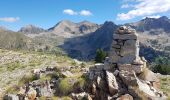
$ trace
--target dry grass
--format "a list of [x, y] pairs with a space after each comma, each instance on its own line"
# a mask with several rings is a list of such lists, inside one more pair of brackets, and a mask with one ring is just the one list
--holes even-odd
[[161, 90], [167, 94], [168, 96], [168, 100], [170, 100], [170, 76], [165, 76], [161, 77]]

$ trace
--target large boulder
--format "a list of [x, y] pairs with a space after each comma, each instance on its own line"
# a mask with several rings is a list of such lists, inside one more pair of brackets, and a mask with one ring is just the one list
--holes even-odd
[[117, 93], [118, 91], [118, 84], [114, 75], [112, 75], [114, 74], [108, 71], [106, 71], [106, 78], [109, 90], [110, 94], [113, 95]]
[[136, 86], [132, 86], [128, 85], [128, 89], [131, 94], [135, 97], [145, 99], [147, 98], [148, 100], [148, 98], [152, 100], [156, 100], [154, 99], [159, 100], [166, 100], [166, 96], [161, 92], [157, 90], [152, 86], [148, 85], [149, 84], [145, 81], [141, 80], [136, 76], [135, 72], [133, 72], [136, 82]]
[[139, 78], [145, 80], [145, 81], [149, 81], [154, 88], [159, 89], [160, 89], [160, 82], [159, 78], [154, 74], [156, 73], [154, 73], [150, 70], [147, 68], [145, 68], [143, 72], [139, 75]]

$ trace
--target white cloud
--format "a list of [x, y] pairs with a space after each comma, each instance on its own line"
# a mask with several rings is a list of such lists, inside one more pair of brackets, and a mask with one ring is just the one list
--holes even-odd
[[18, 17], [2, 17], [4, 18], [0, 18], [0, 21], [7, 22], [11, 22], [12, 23], [20, 20], [20, 18]]
[[65, 14], [72, 15], [76, 15], [79, 14], [75, 11], [71, 9], [67, 9], [63, 10], [64, 15]]
[[80, 15], [85, 16], [91, 16], [92, 14], [90, 11], [86, 10], [82, 10], [80, 13]]
[[147, 16], [142, 18], [145, 19], [146, 17], [151, 18], [157, 18], [155, 19], [162, 17], [159, 15], [155, 15], [151, 16]]
[[154, 14], [166, 12], [170, 10], [170, 0], [153, 0], [155, 1], [151, 0], [135, 0], [135, 3], [137, 3], [133, 5], [133, 9], [132, 9], [126, 13], [120, 13], [117, 15], [117, 19], [120, 20], [126, 20], [134, 18], [140, 16], [149, 16]]
[[130, 4], [129, 4], [124, 4], [120, 7], [123, 8], [129, 8], [134, 6]]
[[78, 15], [85, 16], [89, 16], [94, 15], [88, 10], [81, 10], [80, 12], [72, 10], [73, 9], [67, 9], [63, 10], [64, 15], [65, 14], [72, 15]]

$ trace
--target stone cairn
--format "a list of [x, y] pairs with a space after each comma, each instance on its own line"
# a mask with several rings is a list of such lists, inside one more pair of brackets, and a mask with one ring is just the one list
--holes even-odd
[[109, 55], [109, 57], [106, 57], [104, 64], [97, 64], [89, 69], [89, 73], [88, 75], [90, 80], [89, 85], [91, 97], [95, 100], [148, 100], [165, 100], [166, 96], [160, 91], [159, 90], [159, 80], [152, 71], [151, 71], [147, 68], [146, 63], [147, 62], [144, 57], [139, 57], [139, 43], [138, 36], [135, 30], [129, 27], [124, 26], [120, 26], [117, 30], [113, 36], [113, 41]]

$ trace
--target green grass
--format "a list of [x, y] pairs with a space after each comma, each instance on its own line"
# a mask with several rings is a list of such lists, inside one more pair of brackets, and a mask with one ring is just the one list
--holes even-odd
[[37, 79], [36, 78], [34, 75], [30, 74], [23, 76], [19, 82], [18, 85], [21, 86], [26, 83], [31, 82]]
[[161, 90], [167, 94], [168, 96], [168, 100], [170, 100], [170, 77], [162, 77], [160, 81], [161, 81]]
[[60, 92], [64, 95], [66, 95], [72, 91], [73, 89], [73, 84], [70, 84], [69, 79], [70, 78], [65, 78], [61, 80], [59, 84], [59, 88]]
[[12, 71], [16, 69], [26, 68], [25, 67], [25, 66], [19, 62], [17, 61], [15, 62], [9, 63], [5, 65], [7, 69], [7, 71]]

